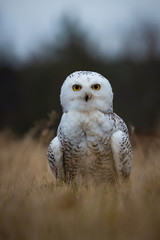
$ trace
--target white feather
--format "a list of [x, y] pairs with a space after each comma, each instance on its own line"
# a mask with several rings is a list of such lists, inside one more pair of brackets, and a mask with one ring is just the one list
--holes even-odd
[[[132, 151], [128, 136], [128, 131], [126, 126], [122, 119], [113, 112], [113, 94], [111, 86], [108, 80], [98, 73], [81, 71], [80, 72], [76, 72], [67, 77], [62, 86], [61, 91], [60, 98], [63, 110], [63, 114], [58, 129], [58, 135], [51, 143], [48, 152], [48, 157], [53, 173], [58, 177], [66, 181], [70, 181], [80, 176], [84, 179], [92, 178], [98, 181], [107, 181], [114, 182], [117, 177], [121, 177], [123, 174], [129, 176], [130, 172], [128, 165], [126, 163], [131, 165], [132, 157]], [[73, 91], [73, 85], [77, 84], [81, 86], [80, 91]], [[96, 91], [91, 87], [95, 84], [100, 84], [100, 89]], [[123, 152], [122, 149], [123, 143], [126, 151]], [[86, 100], [86, 95], [89, 95], [89, 100]], [[124, 143], [124, 137], [127, 144]]]
[[132, 155], [131, 146], [128, 137], [125, 133], [120, 130], [117, 130], [111, 137], [111, 146], [114, 159], [117, 172], [118, 176], [120, 177], [123, 175], [127, 176], [126, 177], [130, 175], [132, 164]]

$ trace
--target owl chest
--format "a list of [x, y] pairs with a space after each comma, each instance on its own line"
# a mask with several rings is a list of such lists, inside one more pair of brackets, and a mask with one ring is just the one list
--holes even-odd
[[78, 176], [82, 176], [82, 178], [86, 177], [90, 178], [100, 179], [104, 177], [106, 180], [108, 175], [114, 175], [114, 170], [111, 147], [110, 144], [110, 138], [113, 131], [112, 122], [108, 121], [103, 118], [76, 118], [76, 115], [75, 118], [69, 121], [65, 121], [65, 126], [63, 123], [63, 128], [61, 134], [61, 142], [63, 150], [64, 158], [64, 166], [66, 177], [66, 179], [70, 180]]
[[64, 148], [68, 150], [72, 156], [92, 156], [98, 154], [104, 155], [105, 153], [109, 151], [110, 145], [110, 139], [112, 132], [112, 125], [109, 123], [106, 124], [106, 121], [102, 121], [105, 119], [95, 118], [85, 118], [81, 119], [81, 118], [76, 121], [68, 122], [68, 126], [66, 127], [64, 132], [64, 136], [67, 136], [67, 140], [64, 144]]

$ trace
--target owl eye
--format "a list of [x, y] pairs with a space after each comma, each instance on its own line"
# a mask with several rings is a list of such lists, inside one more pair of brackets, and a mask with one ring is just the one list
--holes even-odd
[[74, 85], [72, 86], [74, 87], [72, 87], [74, 91], [79, 91], [82, 87], [80, 85], [76, 84]]
[[95, 84], [91, 86], [93, 90], [97, 90], [96, 91], [100, 89], [101, 88], [100, 84]]

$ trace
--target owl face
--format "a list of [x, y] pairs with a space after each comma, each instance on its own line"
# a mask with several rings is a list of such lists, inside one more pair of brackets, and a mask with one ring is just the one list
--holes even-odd
[[108, 80], [101, 75], [95, 72], [82, 71], [78, 71], [73, 73], [67, 77], [62, 86], [61, 91], [60, 98], [62, 107], [64, 111], [81, 111], [86, 112], [90, 111], [95, 110], [105, 111], [112, 110], [113, 94], [111, 86]]

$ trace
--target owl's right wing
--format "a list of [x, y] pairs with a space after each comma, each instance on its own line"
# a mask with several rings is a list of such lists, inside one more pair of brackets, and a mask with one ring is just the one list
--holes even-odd
[[60, 141], [59, 140], [57, 136], [51, 141], [51, 142], [48, 148], [47, 154], [48, 160], [49, 165], [52, 172], [55, 177], [60, 179], [62, 180], [64, 179], [64, 175], [63, 160], [63, 154]]

